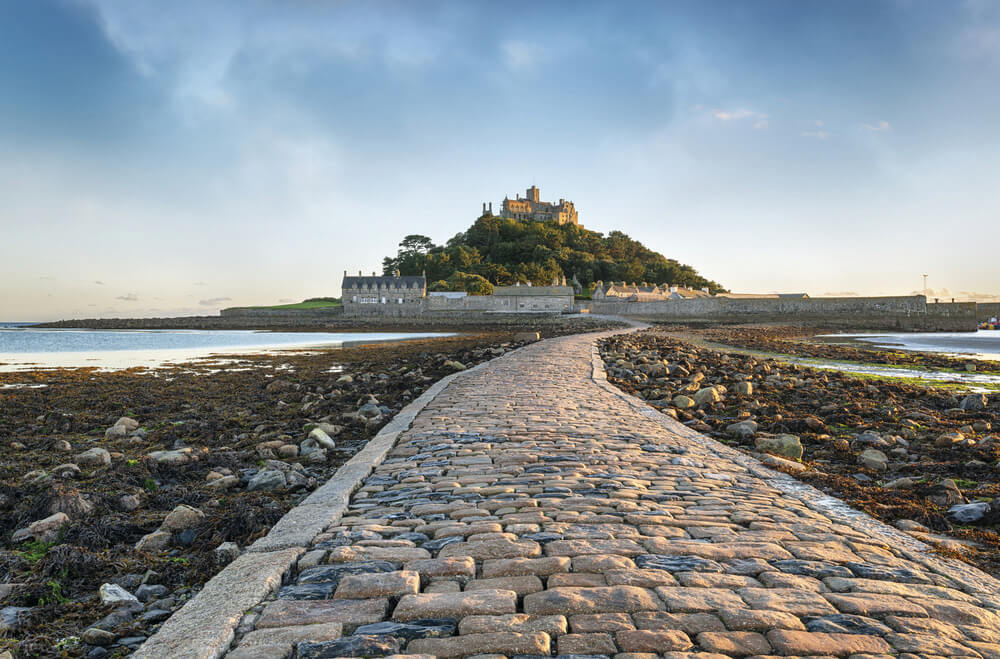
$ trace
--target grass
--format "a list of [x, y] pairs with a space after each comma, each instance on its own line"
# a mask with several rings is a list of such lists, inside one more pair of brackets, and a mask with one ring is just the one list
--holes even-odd
[[245, 309], [266, 310], [306, 310], [330, 308], [334, 308], [342, 306], [341, 300], [335, 298], [313, 298], [297, 303], [264, 306], [240, 307]]

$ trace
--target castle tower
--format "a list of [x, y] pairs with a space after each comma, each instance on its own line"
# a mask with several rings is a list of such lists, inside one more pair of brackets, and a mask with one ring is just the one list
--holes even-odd
[[540, 192], [538, 188], [533, 185], [527, 189], [526, 194], [527, 199], [534, 203], [539, 203], [540, 197]]

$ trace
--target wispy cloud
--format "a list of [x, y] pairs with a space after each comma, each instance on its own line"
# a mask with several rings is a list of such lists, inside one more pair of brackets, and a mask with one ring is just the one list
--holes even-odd
[[94, 280], [92, 283], [96, 285], [104, 285], [106, 284], [102, 281], [98, 280]]
[[694, 108], [697, 112], [705, 112], [714, 119], [725, 123], [746, 120], [752, 121], [752, 125], [754, 129], [765, 129], [769, 127], [769, 118], [768, 114], [744, 108], [728, 109], [716, 108], [708, 109], [701, 105], [695, 105]]
[[535, 69], [542, 57], [542, 51], [537, 45], [522, 41], [504, 41], [500, 46], [504, 60], [508, 67], [517, 71], [529, 71]]
[[831, 135], [830, 133], [824, 130], [809, 130], [801, 132], [802, 136], [814, 138], [822, 140], [827, 140]]
[[207, 284], [206, 282], [202, 281], [198, 281], [193, 283], [194, 286], [206, 286]]
[[231, 301], [231, 297], [218, 297], [216, 298], [212, 298], [200, 300], [198, 304], [202, 306], [217, 306], [224, 302]]
[[137, 294], [131, 292], [121, 296], [116, 297], [116, 299], [129, 302], [135, 302], [139, 300]]
[[889, 122], [884, 120], [882, 120], [874, 124], [866, 123], [862, 123], [862, 128], [869, 131], [876, 132], [881, 132], [890, 130], [891, 126]]

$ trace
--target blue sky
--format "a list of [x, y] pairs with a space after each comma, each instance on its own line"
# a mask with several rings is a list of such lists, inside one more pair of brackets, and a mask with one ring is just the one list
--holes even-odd
[[406, 233], [420, 232], [441, 243], [473, 222], [483, 201], [498, 201], [536, 183], [545, 197], [573, 199], [585, 226], [601, 232], [619, 229], [739, 292], [906, 294], [919, 289], [923, 272], [938, 296], [1000, 295], [999, 241], [1000, 4], [993, 2], [872, 1], [638, 2], [268, 2], [262, 1], [0, 0], [0, 318], [15, 319], [215, 312], [220, 307], [337, 294], [343, 270], [375, 270]]

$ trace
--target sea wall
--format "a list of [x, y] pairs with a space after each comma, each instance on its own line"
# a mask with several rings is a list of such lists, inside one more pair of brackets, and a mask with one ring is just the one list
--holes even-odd
[[977, 307], [978, 319], [981, 322], [986, 321], [993, 317], [1000, 319], [1000, 303], [993, 302], [995, 303], [978, 303]]
[[973, 329], [976, 324], [976, 303], [955, 303], [927, 304], [924, 296], [897, 296], [893, 297], [789, 298], [770, 298], [736, 299], [715, 297], [651, 302], [592, 302], [589, 306], [591, 313], [620, 315], [647, 321], [701, 323], [772, 323], [813, 325], [842, 328], [892, 330], [939, 330], [944, 331]]

